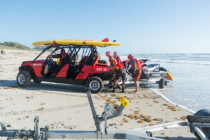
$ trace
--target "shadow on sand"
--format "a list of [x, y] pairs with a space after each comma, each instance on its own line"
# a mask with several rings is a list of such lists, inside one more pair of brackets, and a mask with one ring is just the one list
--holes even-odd
[[32, 80], [29, 87], [25, 88], [19, 87], [16, 81], [17, 80], [0, 80], [0, 87], [7, 88], [11, 87], [15, 89], [21, 88], [25, 90], [34, 90], [51, 91], [57, 91], [66, 92], [70, 92], [85, 93], [85, 89], [83, 85], [71, 85], [67, 84], [53, 83], [43, 82], [39, 84], [35, 83]]
[[[199, 140], [195, 137], [169, 137], [170, 140]], [[165, 137], [156, 137], [154, 138], [164, 139], [168, 139]]]
[[[35, 83], [32, 81], [31, 80], [30, 86], [26, 88], [23, 88], [25, 90], [36, 90], [49, 91], [53, 91], [70, 92], [85, 93], [85, 86], [83, 85], [79, 85], [63, 84], [57, 83], [43, 82], [39, 84]], [[0, 87], [5, 88], [11, 87], [15, 89], [21, 88], [22, 87], [19, 87], [16, 81], [17, 80], [0, 80]], [[114, 88], [110, 88], [106, 85], [105, 85], [103, 90], [102, 93], [108, 93], [112, 92], [112, 89]], [[133, 84], [128, 84], [127, 86], [126, 84], [126, 89], [131, 90], [135, 90], [135, 88]], [[149, 88], [154, 87], [155, 89], [155, 86], [151, 85], [140, 85], [141, 88]], [[120, 93], [121, 91], [121, 89], [119, 89], [115, 90]]]

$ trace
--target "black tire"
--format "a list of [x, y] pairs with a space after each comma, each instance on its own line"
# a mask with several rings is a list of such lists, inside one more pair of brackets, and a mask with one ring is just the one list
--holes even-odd
[[163, 78], [161, 78], [159, 82], [159, 88], [163, 88], [167, 86], [167, 80], [166, 80]]
[[37, 83], [38, 84], [42, 82], [42, 81], [35, 79], [33, 79], [34, 83]]
[[[101, 78], [96, 76], [89, 78], [86, 83], [86, 88], [89, 88], [90, 92], [93, 93], [98, 93], [102, 91], [104, 87], [104, 84]], [[95, 86], [93, 85], [97, 86], [94, 90], [94, 87], [92, 86]]]
[[21, 70], [18, 74], [16, 79], [17, 83], [20, 87], [28, 87], [30, 84], [31, 80], [31, 76], [29, 72], [24, 70]]

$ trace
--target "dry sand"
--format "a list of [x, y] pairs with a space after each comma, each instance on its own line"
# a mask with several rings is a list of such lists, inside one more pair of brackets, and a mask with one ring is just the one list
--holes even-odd
[[[34, 125], [33, 120], [35, 116], [40, 116], [41, 127], [48, 125], [50, 129], [59, 130], [65, 129], [74, 130], [96, 130], [86, 94], [83, 86], [79, 86], [59, 84], [43, 82], [41, 84], [37, 84], [32, 81], [30, 87], [23, 89], [17, 86], [16, 79], [18, 68], [24, 60], [33, 60], [38, 54], [38, 52], [17, 51], [6, 50], [9, 55], [0, 55], [0, 122], [3, 122], [8, 129], [18, 129], [23, 128], [32, 130]], [[117, 130], [125, 130], [143, 127], [177, 121], [183, 121], [182, 116], [192, 115], [191, 113], [176, 106], [172, 105], [148, 88], [144, 87], [140, 87], [140, 93], [136, 95], [131, 92], [135, 89], [133, 87], [129, 87], [123, 95], [118, 89], [116, 94], [111, 94], [111, 89], [105, 88], [102, 93], [92, 95], [95, 107], [98, 115], [101, 115], [104, 109], [104, 106], [108, 99], [110, 103], [115, 101], [115, 106], [120, 105], [119, 99], [122, 97], [126, 97], [131, 104], [123, 110], [124, 115], [110, 120], [108, 120], [108, 131]], [[196, 139], [194, 135], [190, 133], [188, 127], [181, 127], [179, 128], [170, 129], [152, 133], [154, 137], [174, 139]], [[45, 59], [48, 53], [46, 52], [40, 59]], [[103, 132], [104, 124], [102, 122], [101, 127]]]

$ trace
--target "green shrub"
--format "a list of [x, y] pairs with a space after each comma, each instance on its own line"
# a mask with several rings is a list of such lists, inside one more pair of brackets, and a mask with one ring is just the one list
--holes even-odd
[[24, 45], [14, 42], [3, 42], [5, 43], [0, 43], [0, 45], [2, 45], [15, 48], [26, 50], [30, 49], [30, 48]]

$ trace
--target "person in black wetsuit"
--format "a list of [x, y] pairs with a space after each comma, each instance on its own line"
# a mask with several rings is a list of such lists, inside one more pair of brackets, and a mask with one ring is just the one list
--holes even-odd
[[45, 79], [46, 75], [51, 71], [49, 70], [55, 69], [56, 66], [60, 66], [64, 65], [63, 62], [64, 64], [64, 60], [67, 55], [67, 54], [64, 49], [61, 49], [61, 53], [59, 54], [54, 55], [50, 55], [46, 58], [61, 58], [60, 59], [59, 65], [53, 64], [53, 63], [52, 59], [49, 60], [51, 61], [48, 61], [45, 67], [43, 76]]

